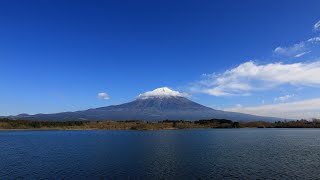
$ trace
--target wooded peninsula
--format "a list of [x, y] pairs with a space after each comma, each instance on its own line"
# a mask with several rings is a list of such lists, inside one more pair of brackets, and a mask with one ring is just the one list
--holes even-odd
[[193, 129], [197, 128], [201, 129], [212, 128], [320, 128], [320, 120], [314, 119], [311, 121], [304, 120], [290, 121], [266, 122], [261, 121], [243, 122], [234, 122], [230, 120], [222, 119], [215, 119], [194, 121], [174, 120], [167, 120], [156, 122], [150, 122], [137, 120], [119, 121], [69, 121], [65, 122], [55, 121], [36, 121], [22, 120], [0, 119], [0, 130], [21, 130], [25, 129], [38, 130], [149, 130], [184, 129]]

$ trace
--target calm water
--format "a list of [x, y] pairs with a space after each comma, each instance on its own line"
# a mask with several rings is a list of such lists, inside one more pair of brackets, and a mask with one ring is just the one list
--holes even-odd
[[314, 129], [216, 129], [214, 130], [191, 130], [157, 131], [0, 131], [0, 179], [25, 177], [29, 179], [53, 178], [94, 179], [102, 178], [115, 179], [176, 179], [241, 178], [250, 179], [262, 178], [293, 179], [320, 179], [320, 130]]

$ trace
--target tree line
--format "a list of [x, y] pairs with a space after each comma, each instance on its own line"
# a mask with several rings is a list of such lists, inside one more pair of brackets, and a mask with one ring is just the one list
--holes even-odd
[[155, 122], [151, 122], [139, 120], [117, 121], [50, 121], [40, 121], [18, 120], [13, 120], [4, 118], [0, 118], [0, 129], [86, 129], [127, 130], [146, 130], [169, 129], [181, 129], [204, 128], [320, 128], [320, 119], [314, 119], [310, 121], [304, 119], [293, 121], [285, 121], [269, 122], [259, 121], [241, 122], [237, 122], [225, 119], [205, 119], [196, 121], [176, 120], [166, 120]]

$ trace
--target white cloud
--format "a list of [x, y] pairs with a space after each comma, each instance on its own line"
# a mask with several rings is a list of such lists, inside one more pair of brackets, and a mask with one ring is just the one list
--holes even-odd
[[311, 52], [312, 51], [306, 51], [308, 52], [303, 52], [294, 56], [294, 57], [298, 58], [303, 56]]
[[274, 53], [278, 55], [292, 57], [300, 57], [306, 54], [307, 54], [308, 50], [304, 42], [301, 42], [297, 44], [292, 45], [294, 46], [284, 47], [278, 47], [274, 49]]
[[319, 43], [320, 41], [320, 37], [312, 37], [314, 38], [310, 38], [308, 41], [308, 42], [313, 43]]
[[316, 31], [320, 31], [320, 21], [318, 21], [314, 26], [314, 30]]
[[228, 111], [244, 113], [252, 114], [262, 116], [269, 116], [271, 115], [275, 117], [278, 117], [290, 119], [300, 119], [304, 118], [308, 119], [313, 118], [320, 118], [320, 98], [316, 98], [318, 99], [310, 99], [306, 100], [287, 103], [283, 103], [270, 105], [266, 105], [251, 107], [237, 107], [225, 109], [224, 110]]
[[202, 92], [212, 95], [217, 96], [231, 96], [234, 94], [226, 92], [223, 90], [227, 87], [218, 86], [218, 87], [211, 88], [203, 90]]
[[110, 99], [109, 95], [107, 93], [103, 92], [99, 93], [98, 93], [97, 97], [100, 99], [102, 99], [106, 100]]
[[187, 94], [172, 90], [167, 87], [162, 87], [160, 88], [155, 89], [152, 91], [148, 91], [139, 95], [139, 98], [147, 98], [152, 97], [169, 96], [178, 96], [183, 97], [188, 96]]
[[320, 61], [318, 61], [307, 63], [295, 63], [289, 64], [277, 63], [273, 63], [262, 65], [257, 64], [252, 61], [248, 61], [232, 69], [228, 70], [221, 74], [216, 74], [212, 76], [205, 77], [206, 79], [199, 82], [193, 89], [195, 91], [204, 93], [216, 96], [249, 96], [251, 91], [263, 90], [270, 89], [274, 87], [282, 85], [303, 86], [320, 86]]
[[295, 96], [294, 94], [289, 94], [287, 95], [286, 95], [274, 98], [274, 101], [286, 101]]
[[[293, 57], [298, 58], [303, 56], [311, 52], [309, 49], [312, 49], [311, 44], [314, 44], [320, 42], [320, 37], [313, 37], [308, 40], [295, 44], [291, 46], [286, 47], [282, 47], [280, 46], [274, 49], [274, 54], [284, 56]], [[314, 31], [320, 31], [320, 21], [319, 21], [313, 26]]]

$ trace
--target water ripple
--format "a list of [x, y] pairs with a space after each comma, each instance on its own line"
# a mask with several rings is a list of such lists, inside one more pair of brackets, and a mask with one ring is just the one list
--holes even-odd
[[0, 131], [0, 179], [10, 178], [45, 179], [240, 179], [320, 179], [318, 171], [320, 167], [320, 130], [316, 129], [212, 129], [210, 130], [139, 131], [6, 131]]

